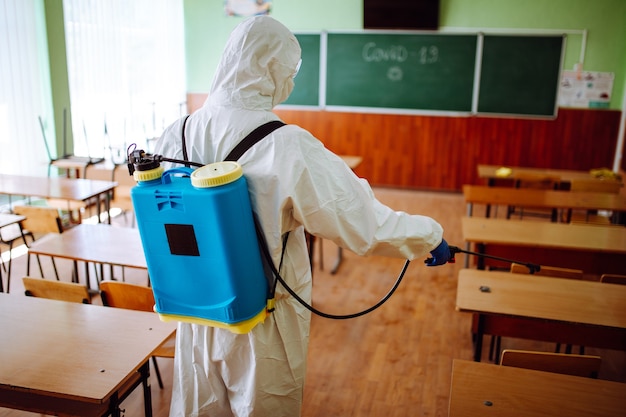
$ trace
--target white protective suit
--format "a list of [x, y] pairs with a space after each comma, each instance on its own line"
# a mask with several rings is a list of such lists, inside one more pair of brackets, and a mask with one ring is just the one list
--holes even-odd
[[[376, 200], [368, 183], [357, 177], [347, 165], [307, 131], [295, 125], [287, 125], [273, 132], [251, 148], [239, 160], [247, 179], [253, 208], [259, 218], [275, 264], [280, 265], [283, 234], [290, 232], [280, 275], [306, 301], [311, 301], [311, 274], [304, 230], [362, 255], [372, 254], [411, 259], [422, 257], [441, 243], [443, 230], [439, 224], [429, 217], [396, 212]], [[224, 417], [298, 417], [301, 409], [311, 314], [279, 285], [276, 291], [276, 310], [248, 334], [238, 335], [226, 330], [183, 323], [178, 326], [174, 377], [170, 416], [182, 417], [199, 416]], [[261, 16], [246, 19], [234, 29], [227, 43], [208, 98], [203, 107], [191, 115], [186, 124], [185, 133], [189, 160], [206, 164], [223, 160], [242, 138], [261, 124], [278, 118], [272, 111], [273, 107], [285, 100], [292, 91], [301, 53], [297, 40], [289, 30], [271, 17]], [[182, 159], [181, 134], [183, 123], [181, 119], [166, 129], [156, 146], [155, 153], [169, 158]], [[245, 262], [246, 255], [242, 252], [240, 261]]]

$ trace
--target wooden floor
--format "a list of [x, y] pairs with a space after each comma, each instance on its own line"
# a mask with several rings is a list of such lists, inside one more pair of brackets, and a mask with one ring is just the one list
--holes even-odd
[[[350, 320], [331, 320], [314, 316], [311, 325], [307, 375], [302, 417], [356, 416], [391, 417], [447, 416], [452, 360], [456, 358], [472, 360], [472, 348], [470, 332], [471, 315], [455, 311], [456, 277], [464, 262], [464, 256], [459, 256], [456, 264], [430, 268], [424, 266], [421, 260], [411, 263], [400, 287], [387, 303], [377, 310], [363, 317]], [[313, 302], [316, 308], [325, 312], [339, 314], [360, 311], [374, 304], [388, 292], [404, 264], [403, 260], [374, 257], [362, 258], [344, 251], [344, 260], [337, 274], [332, 276], [329, 271], [336, 259], [337, 249], [331, 242], [323, 242], [323, 270], [320, 265], [319, 250], [315, 260]], [[394, 209], [434, 217], [445, 227], [445, 239], [452, 245], [464, 247], [459, 223], [466, 210], [461, 194], [375, 189], [376, 196]], [[154, 415], [160, 417], [168, 416], [171, 385], [172, 360], [158, 359], [166, 388], [159, 389], [153, 371], [152, 384]], [[588, 354], [598, 354], [604, 358], [600, 378], [626, 382], [626, 353], [586, 348]], [[504, 338], [503, 347], [552, 351], [554, 344]], [[123, 403], [126, 417], [143, 416], [143, 399], [139, 389]], [[11, 294], [23, 296], [19, 278], [25, 269], [24, 256], [15, 261]], [[126, 281], [146, 283], [146, 274], [126, 270]], [[32, 416], [36, 414], [0, 409], [0, 417]], [[69, 277], [69, 264], [59, 263], [65, 277]], [[123, 218], [117, 218], [115, 224], [124, 225]]]

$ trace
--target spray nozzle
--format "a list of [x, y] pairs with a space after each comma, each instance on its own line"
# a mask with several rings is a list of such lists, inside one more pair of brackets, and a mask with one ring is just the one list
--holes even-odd
[[144, 150], [136, 149], [136, 144], [131, 144], [128, 149], [127, 156], [128, 154], [128, 165], [129, 173], [131, 176], [134, 174], [135, 170], [140, 171], [145, 171], [157, 168], [160, 166], [160, 162], [163, 158], [159, 155], [154, 155], [146, 153]]

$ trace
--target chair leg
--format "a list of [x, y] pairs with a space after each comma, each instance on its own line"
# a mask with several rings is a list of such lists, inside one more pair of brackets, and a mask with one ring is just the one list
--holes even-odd
[[53, 257], [51, 257], [51, 260], [55, 274], [56, 280], [58, 281], [60, 280], [58, 272], [56, 265], [56, 264]]
[[493, 360], [494, 356], [495, 344], [495, 340], [497, 336], [492, 335], [490, 339], [489, 354], [488, 358], [490, 359], [488, 360]]
[[163, 389], [163, 384], [160, 373], [157, 361], [155, 356], [152, 356], [152, 360], [157, 378], [158, 382], [160, 388]]

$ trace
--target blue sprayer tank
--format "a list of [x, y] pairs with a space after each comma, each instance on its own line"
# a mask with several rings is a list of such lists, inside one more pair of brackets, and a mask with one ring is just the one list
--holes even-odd
[[228, 329], [235, 333], [247, 333], [267, 317], [269, 286], [264, 273], [253, 218], [247, 184], [240, 165], [230, 161], [211, 164], [195, 170], [188, 168], [176, 168], [165, 171], [160, 167], [146, 171], [135, 171], [136, 186], [130, 191], [155, 299], [155, 310], [163, 320], [184, 321]]

